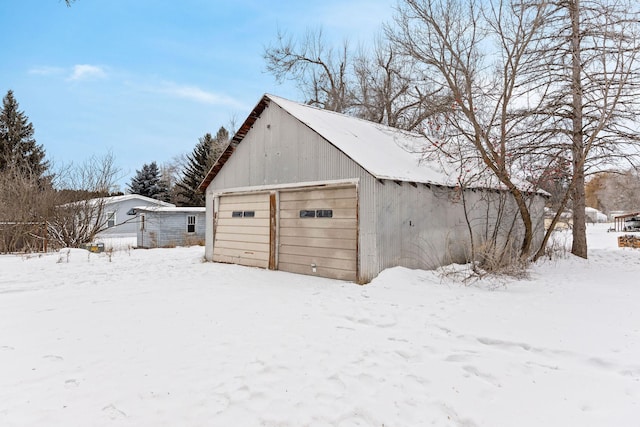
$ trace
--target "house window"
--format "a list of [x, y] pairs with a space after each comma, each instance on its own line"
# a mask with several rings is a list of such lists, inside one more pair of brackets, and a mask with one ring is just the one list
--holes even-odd
[[299, 213], [299, 217], [302, 218], [332, 218], [334, 212], [330, 209], [318, 209], [316, 210], [300, 210]]
[[234, 211], [233, 210], [232, 215], [233, 218], [250, 217], [252, 218], [255, 217], [255, 211]]
[[195, 215], [190, 215], [188, 216], [187, 217], [187, 232], [190, 233], [195, 233], [196, 217]]
[[107, 223], [107, 228], [110, 228], [115, 226], [116, 222], [116, 213], [114, 212], [108, 212], [106, 213]]

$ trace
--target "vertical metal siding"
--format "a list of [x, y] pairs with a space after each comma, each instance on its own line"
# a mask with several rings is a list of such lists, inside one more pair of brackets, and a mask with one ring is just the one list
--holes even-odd
[[[378, 264], [382, 269], [398, 265], [414, 268], [429, 269], [454, 262], [466, 262], [470, 254], [470, 237], [460, 193], [448, 188], [419, 184], [415, 187], [408, 183], [397, 184], [391, 181], [385, 181], [385, 185], [378, 184], [377, 246]], [[465, 195], [469, 219], [476, 244], [481, 244], [487, 233], [492, 231], [497, 214], [496, 206], [500, 197], [506, 197], [505, 215], [503, 223], [508, 225], [516, 218], [516, 233], [521, 236], [523, 227], [514, 202], [508, 194], [502, 193], [466, 190]], [[535, 210], [541, 210], [545, 200], [537, 196], [534, 202]], [[501, 240], [507, 235], [505, 230], [500, 235]], [[541, 226], [537, 228], [536, 236], [540, 235]], [[489, 226], [487, 231], [487, 217], [489, 218]]]

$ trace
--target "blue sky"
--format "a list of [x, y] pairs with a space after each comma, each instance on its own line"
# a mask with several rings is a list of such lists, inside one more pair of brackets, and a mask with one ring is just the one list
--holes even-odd
[[101, 156], [111, 150], [123, 176], [119, 182], [123, 192], [135, 170], [152, 161], [161, 164], [180, 154], [191, 152], [198, 139], [207, 132], [215, 133], [221, 125], [227, 126], [234, 117], [241, 123], [263, 93], [271, 93], [295, 100], [301, 99], [293, 83], [278, 84], [264, 69], [262, 54], [265, 46], [274, 42], [279, 28], [295, 36], [310, 28], [323, 27], [324, 34], [338, 43], [347, 38], [353, 44], [370, 41], [393, 12], [394, 0], [221, 1], [211, 0], [78, 0], [69, 8], [60, 0], [0, 0], [0, 26], [3, 30], [2, 57], [0, 61], [0, 98], [10, 89], [35, 127], [37, 141], [44, 146], [48, 158], [56, 165], [81, 162], [93, 155]]

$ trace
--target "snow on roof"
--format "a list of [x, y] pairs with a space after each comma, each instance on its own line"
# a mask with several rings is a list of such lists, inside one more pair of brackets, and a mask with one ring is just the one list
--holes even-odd
[[125, 195], [104, 197], [100, 198], [95, 198], [68, 203], [61, 206], [74, 206], [80, 204], [85, 204], [89, 206], [93, 206], [102, 203], [103, 206], [107, 206], [116, 203], [132, 200], [140, 200], [141, 203], [147, 203], [151, 206], [176, 207], [174, 204], [169, 203], [151, 198], [137, 194], [127, 194]]
[[131, 214], [137, 213], [137, 211], [150, 212], [179, 213], [204, 213], [207, 209], [204, 207], [187, 207], [165, 206], [138, 206], [132, 208], [129, 212], [133, 211]]
[[109, 204], [121, 202], [129, 200], [138, 199], [144, 202], [148, 202], [149, 204], [154, 205], [169, 207], [175, 207], [175, 205], [170, 203], [137, 194], [125, 194], [125, 195], [105, 197], [100, 199], [93, 199], [96, 200], [102, 200], [105, 204]]
[[[203, 192], [238, 146], [242, 141], [269, 102], [273, 102], [332, 144], [377, 179], [440, 185], [453, 187], [458, 185], [459, 170], [456, 164], [424, 159], [423, 151], [429, 142], [423, 135], [398, 129], [339, 113], [299, 103], [269, 94], [265, 94], [233, 137], [230, 144], [213, 166], [199, 187]], [[481, 174], [478, 168], [473, 168], [465, 174], [486, 175], [482, 178], [483, 184], [471, 185], [471, 187], [504, 188], [493, 174]], [[533, 191], [529, 183], [517, 182], [517, 186], [526, 191]]]
[[434, 162], [426, 162], [421, 151], [427, 143], [426, 138], [419, 134], [405, 131], [346, 115], [294, 102], [272, 95], [266, 95], [274, 102], [335, 146], [375, 177], [380, 179], [452, 185], [456, 184], [450, 173], [445, 172], [442, 167]]

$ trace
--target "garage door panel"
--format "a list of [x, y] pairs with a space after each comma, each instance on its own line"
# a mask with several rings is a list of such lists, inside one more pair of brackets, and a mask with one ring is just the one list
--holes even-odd
[[270, 222], [269, 218], [218, 218], [218, 227], [225, 226], [252, 227], [265, 228], [268, 230]]
[[280, 248], [280, 254], [300, 255], [304, 256], [315, 257], [330, 258], [356, 261], [356, 250], [345, 249], [327, 248], [303, 246], [293, 246], [287, 245]]
[[[299, 232], [298, 235], [288, 236], [281, 235], [280, 240], [281, 246], [308, 246], [316, 248], [328, 248], [345, 249], [356, 250], [357, 246], [356, 241], [351, 239], [330, 238], [310, 237], [304, 237], [299, 235]], [[339, 237], [341, 233], [337, 233], [338, 237]]]
[[220, 232], [216, 233], [216, 236], [219, 241], [241, 242], [256, 243], [270, 243], [270, 236], [267, 234], [257, 234], [246, 228], [240, 228], [234, 229], [230, 229], [223, 233]]
[[[306, 221], [311, 221], [315, 219], [311, 218], [300, 218], [300, 210], [311, 210], [316, 211], [322, 209], [327, 209], [326, 206], [319, 206], [317, 203], [316, 206], [311, 206], [304, 208], [298, 209], [286, 210], [281, 208], [281, 213], [280, 217], [283, 219], [302, 219]], [[332, 208], [332, 219], [356, 219], [356, 213], [354, 208], [348, 209], [340, 209]], [[322, 220], [328, 220], [331, 218], [323, 218]]]
[[269, 193], [246, 193], [245, 194], [225, 195], [221, 196], [221, 207], [224, 202], [224, 205], [242, 203], [240, 204], [253, 203], [264, 203], [265, 199], [267, 202], [269, 199]]
[[[269, 264], [270, 236], [270, 202], [268, 193], [252, 193], [240, 195], [226, 195], [220, 197], [217, 215], [213, 256], [213, 261], [235, 263], [243, 265], [267, 268]], [[249, 210], [254, 216], [233, 217], [233, 212], [242, 212], [244, 216]]]
[[256, 216], [259, 214], [265, 214], [266, 212], [268, 218], [269, 209], [265, 209], [264, 202], [256, 202], [243, 204], [243, 203], [226, 204], [222, 206], [219, 210], [220, 214], [219, 215], [223, 217], [227, 216], [231, 217], [232, 212], [237, 211], [251, 211], [255, 212]]
[[357, 222], [356, 218], [350, 219], [315, 218], [308, 218], [288, 219], [284, 218], [280, 220], [281, 227], [286, 228], [329, 228], [350, 229], [355, 230], [357, 226]]
[[226, 255], [218, 255], [214, 254], [216, 257], [213, 261], [224, 263], [233, 264], [237, 264], [252, 267], [266, 268], [263, 260], [253, 259], [255, 258], [234, 257]]
[[219, 248], [234, 249], [241, 249], [246, 251], [255, 252], [262, 252], [269, 253], [269, 243], [261, 243], [242, 241], [230, 241], [226, 241], [220, 242]]
[[[296, 264], [306, 266], [310, 269], [312, 264], [322, 267], [331, 269], [350, 270], [355, 272], [356, 266], [355, 260], [344, 260], [331, 258], [313, 257], [299, 255], [285, 254], [280, 254], [280, 262], [287, 264]], [[311, 269], [306, 274], [313, 274]]]
[[356, 275], [354, 271], [350, 270], [333, 269], [324, 267], [316, 267], [316, 272], [314, 273], [309, 265], [290, 264], [286, 263], [280, 263], [280, 270], [295, 273], [309, 275], [314, 275], [329, 278], [340, 280], [352, 281], [356, 281]]
[[341, 229], [325, 228], [280, 228], [280, 236], [303, 237], [308, 237], [327, 238], [331, 239], [336, 238], [346, 238], [350, 239], [351, 236], [345, 234], [345, 230]]
[[264, 252], [239, 249], [233, 249], [220, 247], [215, 249], [214, 247], [213, 260], [217, 262], [231, 262], [243, 265], [249, 265], [264, 268], [268, 268], [269, 262], [269, 254]]
[[[279, 226], [280, 238], [278, 268], [285, 271], [349, 280], [357, 280], [357, 230], [358, 226], [357, 205], [357, 193], [355, 187], [340, 187], [303, 190], [280, 193], [280, 217]], [[312, 217], [300, 218], [300, 210], [332, 210], [332, 217]], [[315, 273], [311, 265], [315, 265]]]

